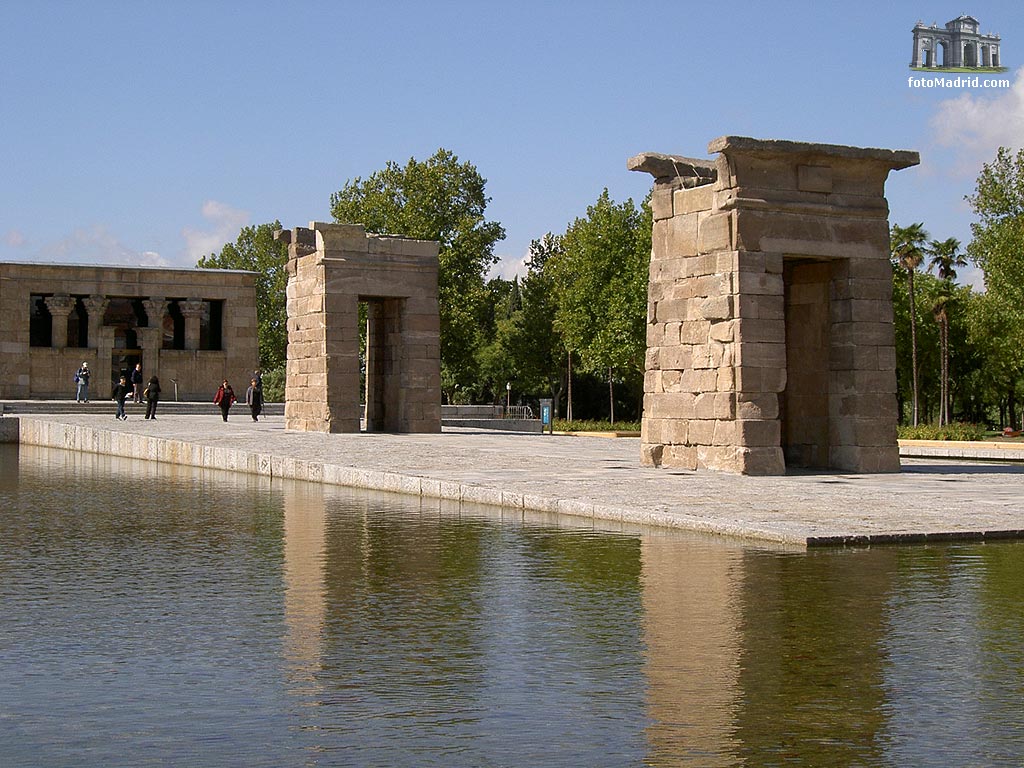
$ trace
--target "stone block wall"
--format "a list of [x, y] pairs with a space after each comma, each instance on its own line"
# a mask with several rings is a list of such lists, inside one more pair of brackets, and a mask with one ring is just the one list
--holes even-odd
[[[368, 431], [411, 432], [439, 432], [441, 427], [440, 338], [437, 243], [390, 236], [367, 234], [362, 226], [316, 223], [278, 234], [289, 243], [288, 322], [289, 337], [285, 412], [288, 429], [334, 432], [357, 432], [364, 417]], [[359, 304], [367, 306], [366, 385], [361, 387]]]
[[721, 154], [713, 161], [650, 153], [631, 159], [630, 167], [655, 176], [652, 204], [654, 220], [648, 308], [648, 343], [642, 435], [642, 460], [646, 465], [713, 469], [752, 474], [782, 474], [788, 465], [854, 471], [893, 471], [899, 468], [896, 438], [895, 361], [885, 181], [890, 170], [917, 164], [917, 153], [726, 137], [711, 142], [709, 151]]
[[[0, 263], [0, 398], [75, 398], [73, 375], [85, 361], [92, 371], [93, 397], [108, 397], [117, 357], [125, 351], [117, 346], [113, 327], [104, 324], [105, 309], [111, 298], [141, 300], [146, 307], [148, 325], [133, 328], [139, 343], [137, 351], [145, 377], [155, 374], [161, 378], [165, 398], [173, 397], [172, 378], [177, 380], [180, 400], [211, 400], [221, 380], [227, 378], [243, 390], [252, 371], [259, 365], [254, 273], [234, 270], [160, 268], [62, 264]], [[164, 348], [163, 322], [170, 299], [178, 299], [187, 311], [191, 303], [201, 307], [202, 300], [223, 302], [221, 349], [199, 349], [199, 316], [185, 317], [185, 349]], [[31, 295], [42, 294], [52, 306], [52, 346], [32, 346], [30, 334]], [[67, 337], [67, 314], [80, 298], [88, 312], [88, 346], [80, 347]]]

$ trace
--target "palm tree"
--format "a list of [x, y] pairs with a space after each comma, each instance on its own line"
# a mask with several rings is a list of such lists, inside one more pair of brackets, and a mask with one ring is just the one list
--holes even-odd
[[917, 352], [916, 315], [914, 284], [914, 274], [924, 260], [924, 250], [928, 237], [921, 222], [905, 227], [893, 224], [891, 232], [891, 255], [894, 262], [904, 268], [907, 272], [912, 358], [912, 424], [918, 426], [918, 375]]
[[957, 268], [967, 266], [966, 257], [960, 253], [960, 242], [955, 238], [949, 238], [944, 241], [932, 240], [929, 244], [928, 252], [931, 256], [928, 269], [935, 269], [937, 275], [943, 282], [943, 293], [933, 307], [933, 314], [940, 327], [940, 398], [939, 425], [949, 424], [949, 309], [952, 303], [953, 282], [957, 275]]
[[939, 326], [940, 356], [940, 388], [939, 427], [949, 423], [948, 402], [948, 350], [949, 306], [951, 302], [951, 298], [948, 294], [939, 296], [932, 307], [933, 316]]

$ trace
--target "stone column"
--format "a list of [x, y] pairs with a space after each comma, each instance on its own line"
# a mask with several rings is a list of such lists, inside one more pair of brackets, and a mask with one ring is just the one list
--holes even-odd
[[148, 328], [137, 328], [144, 359], [144, 371], [149, 375], [156, 374], [158, 367], [159, 356], [163, 338], [163, 322], [169, 302], [163, 297], [153, 297], [142, 301], [148, 320]]
[[100, 330], [103, 324], [104, 314], [106, 308], [108, 304], [108, 299], [99, 295], [91, 295], [83, 301], [88, 314], [88, 345], [93, 348], [98, 348], [100, 339]]
[[103, 387], [112, 382], [113, 371], [112, 366], [112, 352], [114, 345], [114, 338], [115, 328], [111, 326], [99, 326], [95, 342], [97, 351], [96, 369], [93, 373], [93, 378], [89, 387], [96, 385], [96, 391], [101, 397], [106, 396]]
[[52, 318], [52, 348], [64, 349], [67, 345], [68, 318], [75, 306], [75, 299], [64, 293], [45, 298], [45, 302]]
[[204, 307], [202, 300], [194, 298], [191, 298], [186, 301], [179, 302], [179, 308], [184, 318], [185, 326], [185, 350], [198, 350], [200, 347], [200, 325]]

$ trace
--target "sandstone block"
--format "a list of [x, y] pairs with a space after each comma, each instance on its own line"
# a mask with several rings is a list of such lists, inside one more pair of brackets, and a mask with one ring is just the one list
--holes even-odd
[[740, 271], [738, 275], [737, 292], [742, 295], [759, 295], [782, 296], [784, 291], [783, 275]]
[[714, 202], [714, 189], [710, 184], [686, 189], [679, 189], [674, 191], [674, 210], [677, 215], [711, 210]]
[[704, 252], [699, 248], [700, 234], [700, 229], [698, 225], [698, 213], [689, 213], [682, 215], [674, 216], [669, 222], [666, 244], [667, 248], [665, 255], [672, 258], [678, 258], [694, 256], [699, 252]]
[[720, 295], [701, 299], [697, 301], [697, 307], [699, 316], [703, 319], [710, 320], [726, 320], [733, 317], [734, 296], [729, 295]]
[[745, 367], [750, 366], [754, 367], [785, 370], [786, 364], [786, 345], [782, 343], [760, 342], [747, 342], [739, 346], [737, 358], [737, 363]]
[[736, 394], [736, 417], [741, 420], [765, 420], [778, 419], [779, 415], [778, 395], [774, 394], [752, 393], [742, 392]]
[[648, 347], [645, 354], [645, 370], [653, 370], [660, 369], [660, 349]]
[[735, 339], [741, 343], [756, 342], [786, 343], [786, 323], [780, 319], [751, 318], [737, 321]]
[[691, 446], [675, 445], [664, 447], [662, 455], [662, 466], [693, 471], [697, 469], [697, 449]]
[[732, 225], [732, 215], [728, 213], [718, 213], [705, 216], [700, 222], [697, 238], [697, 253], [707, 253], [732, 250], [733, 246]]
[[738, 444], [751, 447], [766, 447], [781, 446], [781, 422], [775, 418], [768, 420], [740, 420], [736, 421]]
[[663, 184], [657, 184], [652, 191], [650, 200], [650, 204], [654, 221], [659, 221], [673, 217], [673, 195], [674, 191], [671, 186]]
[[641, 465], [655, 467], [661, 466], [664, 447], [659, 444], [641, 444]]
[[711, 370], [691, 369], [682, 371], [681, 381], [681, 385], [686, 391], [693, 392], [710, 392], [717, 391], [717, 384], [718, 374], [717, 370]]
[[722, 446], [700, 445], [696, 449], [698, 467], [712, 470], [735, 473], [742, 473], [744, 468], [740, 449], [734, 446]]
[[702, 320], [687, 320], [681, 324], [680, 331], [680, 344], [697, 344], [706, 342], [709, 338], [710, 332], [710, 323]]
[[680, 392], [676, 393], [653, 393], [645, 394], [644, 402], [645, 406], [645, 416], [657, 419], [688, 419], [693, 417], [693, 405], [694, 395], [689, 392]]
[[833, 188], [832, 168], [828, 166], [798, 165], [797, 170], [797, 188], [802, 191], [824, 193], [831, 193]]
[[750, 447], [740, 450], [737, 459], [740, 466], [739, 470], [742, 474], [758, 476], [784, 475], [786, 471], [784, 456], [781, 447]]
[[687, 425], [688, 431], [687, 436], [687, 440], [690, 445], [711, 445], [713, 443], [717, 421], [708, 419], [691, 419]]

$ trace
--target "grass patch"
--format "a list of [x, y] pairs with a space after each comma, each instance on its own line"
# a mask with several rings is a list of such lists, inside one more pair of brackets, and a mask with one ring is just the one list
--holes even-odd
[[559, 419], [554, 421], [553, 426], [555, 431], [568, 432], [639, 432], [641, 428], [640, 421], [618, 421], [613, 424], [605, 420], [578, 420], [568, 421]]
[[907, 440], [973, 441], [979, 441], [985, 439], [986, 435], [985, 427], [979, 424], [961, 423], [954, 423], [940, 427], [929, 424], [923, 424], [916, 426], [898, 426], [898, 438]]

